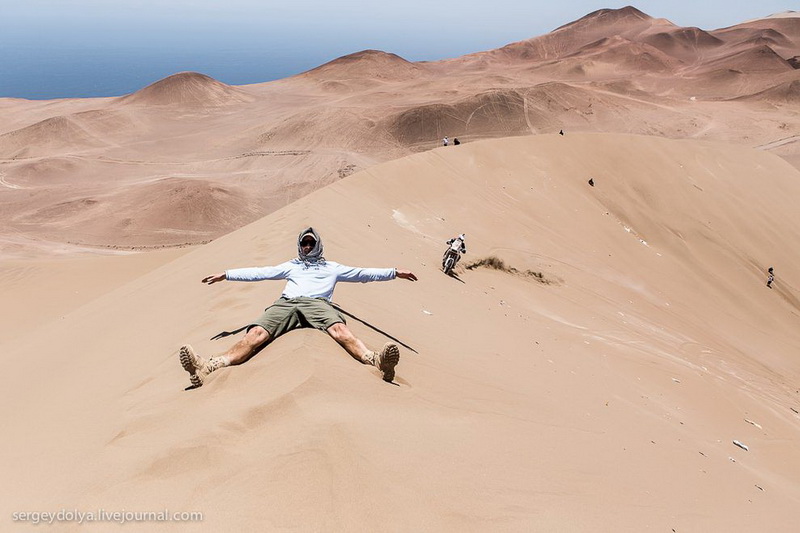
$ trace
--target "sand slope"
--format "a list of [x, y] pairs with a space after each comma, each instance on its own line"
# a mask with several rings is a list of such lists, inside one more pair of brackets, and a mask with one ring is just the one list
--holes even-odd
[[[176, 259], [2, 346], [7, 371], [0, 397], [7, 437], [0, 442], [3, 511], [56, 508], [203, 511], [203, 525], [181, 525], [187, 530], [421, 530], [792, 531], [800, 515], [798, 408], [799, 278], [793, 266], [800, 239], [796, 199], [800, 193], [800, 173], [777, 156], [736, 146], [625, 135], [567, 134], [498, 139], [433, 150], [379, 165], [310, 194], [258, 221]], [[392, 332], [421, 353], [403, 352], [396, 387], [382, 382], [375, 372], [354, 362], [324, 334], [308, 330], [284, 336], [244, 366], [220, 371], [205, 387], [192, 391], [175, 355], [180, 344], [190, 340], [203, 354], [222, 350], [230, 342], [204, 340], [250, 319], [281, 292], [282, 283], [200, 285], [201, 277], [228, 267], [276, 263], [292, 256], [297, 229], [309, 223], [321, 231], [328, 257], [346, 264], [405, 267], [417, 272], [421, 281], [339, 286], [335, 299], [347, 309]], [[468, 261], [494, 255], [519, 272], [461, 268], [456, 280], [437, 271], [444, 240], [459, 231], [468, 233]], [[372, 346], [384, 341], [379, 335], [354, 322], [352, 328]], [[766, 268], [774, 265], [778, 278], [773, 291], [764, 286]], [[175, 524], [147, 524], [141, 530], [171, 531]], [[736, 438], [751, 448], [747, 452], [731, 444]]]

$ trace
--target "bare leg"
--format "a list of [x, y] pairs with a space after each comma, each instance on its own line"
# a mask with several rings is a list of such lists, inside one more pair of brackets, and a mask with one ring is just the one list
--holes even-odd
[[179, 359], [184, 369], [189, 373], [191, 382], [194, 387], [201, 386], [209, 374], [225, 366], [242, 364], [253, 356], [258, 348], [270, 339], [269, 333], [263, 328], [259, 326], [255, 326], [246, 333], [243, 339], [230, 348], [224, 355], [212, 358], [207, 360], [195, 353], [191, 346], [187, 345], [182, 346], [179, 352]]
[[349, 353], [355, 359], [365, 364], [373, 364], [372, 351], [368, 349], [362, 341], [354, 336], [345, 323], [337, 323], [327, 329], [327, 333]]
[[243, 338], [229, 349], [224, 355], [229, 361], [231, 365], [238, 365], [243, 363], [253, 356], [258, 348], [270, 339], [270, 335], [265, 329], [260, 326], [254, 326], [247, 332]]
[[398, 347], [392, 343], [386, 343], [380, 352], [376, 352], [368, 350], [362, 341], [355, 337], [349, 329], [344, 323], [337, 323], [327, 329], [328, 334], [335, 340], [354, 358], [364, 364], [370, 364], [377, 367], [381, 371], [384, 380], [390, 382], [394, 379], [395, 373], [395, 366], [398, 364], [400, 356]]

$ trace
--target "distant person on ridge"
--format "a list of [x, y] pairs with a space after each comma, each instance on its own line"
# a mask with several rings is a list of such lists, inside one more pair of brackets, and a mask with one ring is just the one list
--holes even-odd
[[203, 278], [202, 282], [210, 285], [224, 280], [237, 281], [287, 280], [282, 296], [248, 327], [245, 336], [223, 355], [206, 359], [196, 354], [190, 345], [182, 346], [179, 353], [180, 363], [188, 373], [193, 387], [200, 387], [209, 374], [223, 367], [242, 364], [252, 357], [261, 346], [285, 333], [297, 328], [312, 327], [326, 332], [354, 358], [364, 364], [373, 365], [380, 370], [385, 381], [392, 382], [400, 355], [396, 343], [386, 343], [380, 352], [369, 350], [349, 329], [340, 313], [330, 305], [330, 300], [337, 282], [357, 282], [386, 281], [398, 278], [416, 281], [417, 277], [410, 271], [391, 268], [355, 268], [324, 260], [322, 242], [316, 231], [310, 227], [301, 232], [297, 240], [298, 258], [273, 266], [233, 269]]
[[449, 140], [447, 136], [445, 136], [443, 140], [443, 146], [448, 146], [449, 142]]
[[768, 279], [766, 284], [768, 288], [772, 288], [771, 286], [774, 281], [774, 271], [773, 267], [769, 267], [768, 272]]
[[453, 143], [453, 145], [459, 145], [461, 144], [459, 140], [456, 138], [454, 138]]

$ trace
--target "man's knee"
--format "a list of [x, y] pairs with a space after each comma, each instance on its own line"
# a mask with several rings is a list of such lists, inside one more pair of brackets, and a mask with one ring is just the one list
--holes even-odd
[[262, 344], [268, 340], [269, 340], [270, 335], [263, 327], [259, 326], [252, 326], [247, 332], [244, 338], [245, 341], [252, 345], [256, 346]]
[[337, 341], [340, 342], [353, 338], [353, 334], [345, 324], [340, 322], [335, 324], [334, 324], [327, 329], [328, 334]]

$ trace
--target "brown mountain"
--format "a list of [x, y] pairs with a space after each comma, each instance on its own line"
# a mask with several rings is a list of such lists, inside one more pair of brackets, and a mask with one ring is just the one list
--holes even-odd
[[[177, 73], [122, 98], [31, 102], [17, 99], [0, 101], [0, 194], [6, 199], [0, 221], [12, 234], [35, 237], [42, 213], [66, 213], [48, 226], [48, 238], [106, 245], [120, 238], [132, 246], [186, 242], [186, 235], [160, 230], [175, 225], [168, 212], [180, 212], [187, 199], [226, 206], [222, 210], [200, 209], [188, 219], [204, 229], [201, 241], [228, 232], [325, 185], [380, 162], [436, 147], [445, 134], [467, 142], [484, 138], [568, 131], [637, 133], [677, 138], [715, 139], [761, 146], [791, 135], [799, 119], [773, 108], [773, 102], [792, 102], [800, 53], [800, 17], [764, 18], [717, 30], [680, 27], [629, 6], [621, 9], [601, 9], [537, 37], [453, 59], [414, 63], [388, 52], [367, 50], [347, 55], [291, 78], [237, 88], [196, 72]], [[157, 196], [164, 209], [136, 209], [144, 191]], [[96, 232], [77, 231], [111, 212], [118, 222], [96, 224]], [[192, 195], [165, 194], [167, 183], [185, 185]], [[780, 153], [792, 162], [795, 143], [783, 144]], [[70, 214], [81, 212], [80, 223]]]
[[357, 80], [366, 81], [399, 81], [413, 79], [423, 75], [425, 70], [423, 65], [417, 65], [402, 58], [398, 55], [377, 50], [364, 50], [335, 59], [300, 75], [301, 76], [323, 81]]
[[251, 101], [252, 97], [243, 90], [220, 82], [206, 75], [195, 72], [181, 72], [158, 81], [132, 94], [119, 98], [119, 104], [133, 104], [143, 106], [180, 106], [197, 107], [229, 105]]

